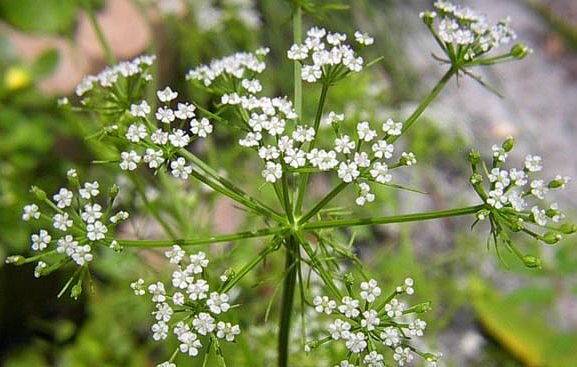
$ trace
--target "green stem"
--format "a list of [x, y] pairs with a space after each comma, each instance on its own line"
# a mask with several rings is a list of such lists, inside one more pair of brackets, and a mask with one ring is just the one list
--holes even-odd
[[281, 215], [273, 209], [264, 204], [247, 194], [234, 184], [217, 173], [200, 159], [190, 152], [183, 149], [179, 153], [198, 167], [202, 172], [202, 173], [196, 172], [194, 169], [191, 175], [208, 186], [248, 208], [263, 215], [264, 217], [273, 219], [280, 223], [286, 223], [285, 217]]
[[363, 225], [382, 224], [398, 223], [429, 220], [473, 214], [486, 207], [485, 203], [478, 205], [461, 208], [412, 214], [398, 215], [394, 216], [361, 218], [324, 221], [306, 224], [302, 226], [303, 230], [314, 230], [332, 228], [339, 228], [357, 226]]
[[393, 136], [389, 138], [389, 143], [393, 143], [414, 124], [424, 111], [430, 104], [438, 95], [452, 77], [454, 75], [457, 73], [458, 69], [454, 67], [451, 67], [436, 84], [431, 91], [421, 102], [417, 107], [413, 113], [407, 118], [403, 125], [401, 135]]
[[[295, 111], [299, 119], [301, 119], [302, 109], [302, 88], [301, 67], [301, 63], [297, 60], [295, 60], [294, 65], [294, 71], [293, 75], [294, 81], [294, 103]], [[300, 7], [301, 6], [297, 6], [293, 14], [293, 42], [296, 44], [300, 44], [302, 40], [302, 11]]]
[[109, 65], [113, 65], [117, 63], [116, 58], [99, 24], [92, 4], [89, 0], [83, 1], [84, 7], [86, 11], [91, 25], [104, 52], [106, 60]]
[[[318, 134], [319, 127], [326, 98], [328, 92], [329, 84], [325, 82], [322, 87], [321, 93], [318, 104], [315, 118], [313, 127], [316, 134]], [[310, 174], [306, 172], [304, 172], [299, 184], [297, 200], [295, 206], [295, 212], [298, 214], [301, 210]], [[311, 143], [308, 151], [310, 151], [314, 148], [316, 140], [319, 138], [316, 135], [315, 138]]]
[[119, 245], [127, 247], [139, 247], [143, 248], [158, 247], [168, 247], [173, 245], [186, 246], [190, 246], [206, 244], [219, 243], [232, 241], [240, 239], [244, 239], [262, 237], [283, 233], [287, 229], [283, 227], [275, 227], [269, 228], [251, 231], [246, 231], [230, 234], [212, 236], [193, 239], [156, 240], [138, 240], [116, 239]]
[[297, 267], [295, 263], [297, 260], [297, 251], [299, 250], [298, 241], [294, 236], [288, 236], [285, 243], [286, 247], [285, 275], [283, 283], [283, 294], [281, 308], [281, 313], [279, 323], [278, 350], [278, 367], [288, 367], [289, 346], [290, 332], [290, 327], [293, 311], [294, 296], [297, 277]]

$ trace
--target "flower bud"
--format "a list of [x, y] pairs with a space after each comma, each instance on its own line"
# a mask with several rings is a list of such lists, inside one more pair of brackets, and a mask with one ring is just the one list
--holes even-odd
[[541, 269], [542, 267], [542, 262], [540, 258], [532, 255], [525, 255], [522, 260], [523, 260], [524, 265], [529, 268], [534, 268]]
[[472, 175], [471, 175], [470, 179], [470, 183], [474, 186], [476, 186], [482, 183], [483, 182], [483, 178], [482, 175], [476, 173]]
[[71, 297], [76, 300], [81, 295], [82, 291], [82, 283], [80, 280], [72, 287], [71, 292]]
[[37, 198], [38, 200], [43, 201], [47, 200], [47, 197], [46, 192], [36, 186], [32, 186], [30, 190]]
[[412, 307], [413, 311], [416, 313], [423, 313], [428, 312], [432, 310], [432, 303], [431, 301], [427, 301], [416, 305]]
[[436, 13], [431, 11], [424, 11], [419, 14], [424, 23], [429, 27], [431, 27], [433, 23], [436, 16]]
[[562, 233], [567, 234], [572, 234], [576, 232], [577, 232], [577, 227], [575, 224], [565, 223], [561, 225], [559, 229]]
[[568, 182], [568, 178], [564, 177], [561, 177], [557, 176], [559, 177], [549, 182], [547, 186], [548, 186], [549, 189], [563, 189], [567, 183]]
[[509, 137], [508, 136], [504, 142], [503, 141], [502, 148], [503, 148], [505, 152], [509, 152], [513, 149], [515, 144], [515, 140], [514, 137], [510, 136]]
[[476, 218], [481, 221], [485, 220], [490, 215], [490, 211], [486, 209], [480, 209], [476, 214]]
[[23, 256], [17, 255], [12, 255], [14, 256], [10, 256], [5, 259], [5, 263], [7, 264], [20, 265], [24, 264], [25, 259]]
[[113, 250], [114, 252], [118, 253], [122, 252], [123, 248], [116, 240], [113, 240], [109, 246], [109, 248]]
[[481, 156], [478, 150], [471, 150], [468, 156], [468, 159], [471, 164], [476, 165], [480, 163], [481, 161]]
[[510, 54], [517, 59], [522, 59], [532, 52], [532, 49], [521, 43], [518, 43], [513, 46], [510, 51]]
[[553, 245], [557, 243], [561, 240], [562, 236], [560, 234], [552, 232], [547, 232], [541, 237], [542, 241], [548, 244]]
[[119, 192], [119, 188], [118, 185], [114, 184], [109, 188], [108, 194], [111, 200], [114, 200], [117, 196]]

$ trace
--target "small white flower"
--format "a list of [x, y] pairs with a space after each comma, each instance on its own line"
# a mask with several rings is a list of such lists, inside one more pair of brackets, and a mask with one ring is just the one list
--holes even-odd
[[164, 123], [170, 123], [175, 120], [175, 115], [173, 110], [168, 107], [164, 107], [162, 106], [158, 108], [156, 113], [155, 114], [156, 119]]
[[374, 328], [380, 324], [380, 319], [379, 319], [377, 311], [371, 309], [364, 312], [363, 313], [363, 318], [361, 321], [361, 326], [366, 328], [369, 332], [376, 329]]
[[316, 312], [321, 313], [323, 312], [327, 314], [331, 314], [334, 309], [336, 309], [337, 305], [335, 301], [334, 300], [330, 300], [327, 296], [316, 296], [313, 300], [313, 304], [315, 307]]
[[377, 162], [376, 161], [373, 165], [372, 169], [369, 171], [372, 177], [374, 178], [376, 182], [382, 183], [384, 184], [389, 182], [392, 180], [392, 176], [389, 172], [388, 167], [385, 163]]
[[190, 286], [186, 289], [190, 299], [194, 301], [203, 299], [207, 298], [207, 294], [209, 290], [209, 286], [205, 279], [198, 279], [197, 281], [189, 285]]
[[207, 267], [209, 262], [210, 261], [206, 258], [206, 254], [201, 251], [196, 254], [190, 255], [189, 258], [190, 263], [187, 267], [187, 271], [188, 271], [194, 274], [198, 274], [202, 273], [203, 269]]
[[190, 125], [191, 126], [190, 131], [194, 134], [199, 136], [200, 137], [206, 138], [213, 131], [213, 127], [210, 123], [208, 119], [204, 118], [203, 118], [199, 121], [196, 119], [191, 120]]
[[157, 282], [157, 283], [149, 285], [148, 290], [149, 293], [153, 295], [152, 300], [153, 302], [157, 303], [161, 303], [166, 301], [166, 294], [164, 284], [160, 282]]
[[157, 302], [156, 307], [157, 310], [153, 312], [153, 316], [154, 315], [156, 320], [159, 321], [166, 322], [164, 323], [169, 322], [173, 313], [173, 311], [171, 307], [166, 303], [158, 303]]
[[216, 334], [219, 339], [225, 339], [230, 342], [234, 342], [235, 336], [240, 334], [240, 329], [239, 325], [233, 325], [229, 322], [225, 323], [226, 322], [219, 321], [217, 324], [217, 332]]
[[90, 198], [98, 196], [100, 192], [99, 191], [99, 182], [95, 181], [91, 182], [93, 183], [88, 182], [84, 183], [84, 187], [83, 188], [79, 190], [79, 195], [83, 198], [88, 200]]
[[165, 89], [157, 91], [157, 94], [156, 92], [158, 98], [161, 102], [166, 103], [171, 101], [178, 97], [178, 93], [173, 91], [172, 91], [170, 87], [167, 86]]
[[22, 219], [22, 220], [27, 221], [28, 221], [33, 218], [34, 219], [38, 219], [40, 216], [39, 207], [35, 204], [31, 204], [24, 206], [23, 210]]
[[392, 154], [394, 150], [394, 146], [392, 144], [388, 144], [385, 140], [380, 140], [378, 141], [372, 145], [372, 150], [374, 153], [375, 157], [380, 158], [384, 158], [388, 159], [392, 157]]
[[354, 150], [356, 146], [355, 142], [351, 140], [350, 136], [346, 135], [344, 135], [339, 138], [335, 138], [335, 146], [334, 150], [340, 153], [349, 154]]
[[188, 177], [192, 172], [192, 166], [187, 166], [186, 163], [185, 159], [183, 157], [179, 157], [176, 161], [173, 161], [170, 163], [171, 173], [174, 177], [186, 180]]
[[39, 261], [36, 266], [34, 270], [34, 277], [36, 278], [38, 278], [43, 275], [42, 274], [43, 270], [47, 268], [47, 263], [43, 261]]
[[301, 70], [301, 78], [305, 81], [312, 83], [316, 82], [317, 80], [321, 78], [322, 74], [321, 68], [319, 66], [315, 65], [303, 65], [302, 69]]
[[121, 155], [121, 159], [120, 168], [123, 170], [134, 171], [137, 167], [138, 164], [141, 160], [141, 156], [139, 156], [135, 151], [131, 151], [129, 152], [122, 152]]
[[53, 227], [62, 231], [65, 231], [73, 225], [73, 222], [69, 217], [68, 213], [64, 213], [62, 214], [58, 213], [53, 216]]
[[372, 45], [374, 42], [374, 38], [369, 36], [367, 33], [363, 33], [359, 31], [357, 31], [354, 33], [355, 39], [359, 44], [360, 44], [368, 46], [368, 45]]
[[412, 354], [411, 349], [407, 347], [405, 348], [404, 348], [400, 346], [396, 347], [393, 355], [393, 359], [396, 361], [399, 366], [404, 366], [406, 362], [407, 363], [410, 363], [413, 359], [414, 358]]
[[198, 339], [197, 335], [191, 331], [187, 331], [178, 336], [178, 340], [182, 343], [179, 345], [179, 349], [182, 353], [186, 353], [190, 356], [195, 356], [199, 354], [199, 350], [202, 346], [201, 342]]
[[282, 168], [281, 164], [272, 162], [273, 161], [267, 161], [266, 164], [265, 168], [261, 173], [262, 177], [264, 178], [266, 182], [274, 183], [282, 177]]
[[53, 196], [53, 198], [57, 205], [57, 207], [62, 209], [67, 207], [71, 205], [72, 199], [73, 197], [73, 193], [65, 188], [60, 188], [59, 192]]
[[220, 294], [216, 292], [212, 292], [209, 298], [206, 303], [210, 311], [214, 314], [218, 314], [226, 312], [230, 309], [230, 305], [228, 302], [229, 298], [227, 294], [224, 293]]
[[32, 244], [31, 246], [32, 250], [39, 251], [46, 249], [51, 240], [51, 237], [46, 230], [42, 229], [41, 229], [38, 234], [33, 234], [31, 237]]
[[151, 136], [151, 138], [152, 142], [158, 145], [165, 145], [168, 141], [168, 132], [166, 132], [161, 129], [157, 129]]
[[366, 121], [362, 121], [357, 124], [357, 132], [359, 139], [364, 140], [362, 141], [368, 142], [372, 141], [376, 136], [377, 135], [376, 131], [371, 129], [369, 123]]
[[423, 336], [423, 332], [426, 328], [428, 324], [424, 321], [419, 319], [417, 319], [415, 320], [409, 324], [409, 331], [410, 335], [415, 336]]
[[328, 330], [331, 336], [334, 340], [344, 339], [348, 339], [348, 338], [350, 334], [351, 325], [347, 322], [340, 319], [336, 319], [335, 321], [328, 326]]
[[182, 120], [194, 118], [195, 116], [195, 112], [196, 108], [194, 105], [187, 103], [178, 103], [177, 107], [177, 111], [174, 112], [176, 117], [177, 118]]
[[342, 179], [344, 182], [349, 183], [356, 179], [359, 175], [360, 173], [355, 162], [341, 162], [338, 169], [338, 177]]
[[94, 222], [102, 217], [102, 211], [101, 213], [102, 208], [99, 204], [95, 203], [96, 204], [87, 204], [84, 206], [84, 210], [81, 214], [81, 218], [84, 222], [89, 223], [94, 223]]
[[404, 311], [406, 307], [404, 303], [400, 302], [395, 298], [393, 298], [390, 302], [385, 305], [385, 310], [387, 314], [390, 318], [398, 317], [402, 316], [403, 312]]
[[181, 247], [177, 245], [173, 245], [171, 250], [166, 251], [165, 254], [171, 264], [179, 264], [180, 262], [184, 257], [186, 253], [185, 252]]
[[345, 344], [347, 348], [348, 349], [353, 353], [360, 353], [366, 349], [367, 345], [366, 339], [366, 335], [365, 334], [361, 332], [356, 332], [358, 333], [350, 333], [350, 334]]
[[357, 205], [362, 206], [367, 202], [373, 202], [375, 198], [374, 194], [370, 192], [370, 187], [367, 183], [363, 182], [358, 185], [359, 192], [359, 196], [358, 196], [355, 201]]
[[542, 170], [543, 168], [542, 161], [542, 157], [538, 156], [527, 155], [525, 161], [525, 168], [530, 172], [537, 172]]
[[131, 124], [128, 128], [126, 133], [125, 136], [129, 141], [136, 143], [140, 141], [145, 138], [148, 134], [147, 127], [143, 124]]
[[144, 156], [143, 159], [145, 163], [148, 163], [148, 166], [153, 169], [159, 168], [160, 166], [165, 160], [163, 156], [163, 151], [161, 150], [156, 150], [149, 148], [147, 148]]
[[401, 122], [395, 122], [391, 119], [389, 118], [383, 123], [382, 130], [387, 134], [391, 136], [397, 136], [401, 134], [402, 130], [403, 123]]
[[350, 296], [346, 296], [342, 298], [342, 303], [339, 307], [338, 305], [338, 310], [347, 317], [349, 318], [353, 318], [357, 317], [360, 313], [360, 310], [358, 309], [359, 305], [359, 301], [351, 298]]
[[397, 346], [400, 342], [400, 332], [398, 328], [391, 326], [387, 326], [389, 327], [384, 328], [382, 333], [380, 335], [381, 340], [383, 341], [384, 345], [391, 347]]
[[143, 101], [139, 104], [132, 104], [131, 107], [131, 115], [135, 117], [141, 117], [145, 118], [151, 111], [151, 109], [149, 105], [146, 101]]
[[168, 137], [169, 140], [172, 146], [177, 147], [175, 148], [180, 148], [184, 147], [188, 145], [190, 141], [190, 137], [188, 136], [184, 130], [179, 129], [175, 129]]
[[215, 319], [209, 314], [205, 312], [201, 312], [195, 316], [193, 320], [192, 324], [194, 328], [198, 333], [202, 335], [206, 335], [211, 332], [216, 328]]
[[288, 59], [295, 60], [303, 60], [307, 58], [308, 56], [308, 47], [305, 45], [301, 45], [293, 44], [287, 52], [287, 55]]
[[92, 241], [101, 240], [105, 238], [105, 234], [106, 234], [108, 230], [106, 226], [101, 222], [100, 221], [96, 221], [93, 223], [87, 224], [86, 228], [87, 234], [87, 238]]
[[365, 300], [370, 303], [374, 302], [381, 294], [381, 290], [378, 286], [377, 281], [373, 279], [371, 279], [367, 282], [362, 282], [360, 286], [361, 288], [361, 293], [360, 291], [361, 298]]
[[131, 290], [132, 288], [136, 296], [142, 296], [145, 294], [144, 281], [142, 278], [139, 278], [138, 280], [130, 284]]

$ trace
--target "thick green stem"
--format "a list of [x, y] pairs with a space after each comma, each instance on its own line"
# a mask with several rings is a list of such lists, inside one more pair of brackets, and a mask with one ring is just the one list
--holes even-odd
[[305, 230], [313, 230], [333, 228], [340, 228], [364, 225], [397, 223], [408, 222], [421, 221], [451, 217], [473, 214], [486, 207], [485, 203], [475, 206], [453, 209], [420, 213], [381, 217], [374, 217], [336, 220], [324, 221], [306, 224], [301, 227]]
[[283, 293], [279, 323], [278, 348], [278, 367], [288, 367], [290, 329], [293, 312], [293, 307], [298, 268], [296, 265], [299, 247], [297, 239], [293, 236], [288, 236], [285, 243], [286, 249], [285, 274], [283, 284]]
[[113, 65], [117, 63], [116, 58], [99, 24], [91, 1], [85, 0], [83, 2], [91, 25], [103, 50], [106, 60], [109, 65]]
[[194, 239], [155, 240], [136, 240], [116, 239], [119, 245], [127, 247], [140, 247], [144, 248], [157, 247], [168, 247], [173, 245], [186, 246], [190, 246], [206, 244], [219, 243], [232, 241], [240, 239], [263, 237], [279, 234], [286, 231], [286, 228], [282, 227], [275, 227], [269, 228], [251, 231], [246, 231], [230, 234], [205, 237]]

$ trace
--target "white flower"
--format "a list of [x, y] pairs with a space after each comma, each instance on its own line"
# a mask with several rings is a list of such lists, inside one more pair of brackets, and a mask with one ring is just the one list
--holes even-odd
[[239, 142], [240, 145], [246, 147], [258, 146], [259, 142], [262, 138], [262, 137], [261, 133], [257, 132], [249, 132], [244, 139], [240, 139]]
[[384, 328], [383, 332], [380, 335], [381, 340], [383, 341], [384, 345], [391, 347], [397, 346], [400, 342], [400, 332], [398, 328], [391, 326], [387, 326], [389, 327]]
[[344, 182], [349, 183], [356, 179], [359, 175], [360, 173], [355, 162], [341, 162], [338, 169], [338, 177], [342, 179]]
[[202, 279], [198, 279], [197, 281], [189, 285], [190, 286], [186, 289], [190, 299], [194, 301], [207, 298], [207, 294], [209, 290], [209, 286], [206, 280]]
[[168, 361], [164, 361], [166, 362], [162, 362], [162, 363], [157, 365], [156, 367], [176, 367], [176, 364], [172, 363]]
[[382, 130], [387, 134], [391, 136], [397, 136], [401, 134], [402, 130], [403, 123], [401, 122], [395, 122], [391, 119], [389, 118], [383, 123]]
[[185, 159], [183, 157], [179, 157], [176, 161], [173, 161], [170, 163], [171, 173], [174, 177], [179, 178], [184, 180], [188, 178], [188, 177], [192, 172], [192, 166], [187, 166], [186, 163]]
[[336, 319], [335, 321], [328, 326], [328, 330], [331, 336], [334, 340], [344, 339], [348, 339], [348, 338], [350, 334], [351, 325], [347, 322], [340, 319]]
[[508, 156], [508, 154], [503, 147], [502, 147], [495, 144], [492, 146], [493, 156], [493, 157], [499, 161], [504, 162], [505, 162]]
[[334, 150], [340, 153], [349, 154], [354, 150], [356, 146], [355, 142], [351, 140], [350, 136], [346, 135], [344, 135], [339, 138], [335, 138], [335, 146]]
[[83, 198], [88, 200], [89, 199], [98, 195], [99, 195], [99, 183], [96, 181], [91, 182], [93, 183], [88, 182], [84, 183], [84, 187], [83, 188], [79, 190], [79, 195]]
[[366, 121], [362, 121], [357, 124], [357, 132], [359, 139], [364, 140], [362, 141], [368, 142], [372, 141], [376, 136], [377, 135], [376, 131], [371, 129], [369, 123]]
[[301, 78], [305, 81], [312, 83], [316, 82], [317, 80], [321, 78], [322, 74], [321, 68], [317, 65], [303, 65], [303, 66], [301, 70]]
[[28, 221], [33, 218], [37, 220], [40, 216], [39, 207], [35, 204], [31, 204], [24, 206], [23, 210], [22, 219], [22, 220], [27, 221]]
[[251, 93], [255, 94], [261, 91], [262, 87], [260, 81], [256, 79], [249, 80], [244, 78], [241, 82], [241, 86]]
[[133, 171], [137, 168], [137, 164], [141, 161], [141, 156], [139, 156], [135, 151], [132, 151], [128, 152], [122, 152], [121, 154], [121, 158], [122, 160], [120, 164], [120, 169], [125, 170]]
[[33, 234], [31, 237], [32, 244], [31, 246], [32, 250], [39, 251], [46, 249], [51, 240], [51, 237], [46, 230], [42, 229], [41, 229], [38, 234]]
[[42, 271], [47, 268], [47, 263], [43, 261], [39, 261], [36, 266], [34, 270], [34, 276], [35, 278], [39, 278], [42, 274]]
[[359, 308], [358, 310], [359, 305], [359, 301], [351, 298], [350, 296], [346, 296], [342, 298], [342, 303], [343, 304], [338, 307], [339, 312], [340, 312], [349, 318], [353, 318], [357, 317], [360, 313]]
[[423, 336], [423, 332], [426, 328], [427, 324], [424, 320], [417, 319], [415, 320], [409, 324], [409, 333], [413, 336]]
[[383, 361], [384, 359], [383, 355], [376, 352], [376, 351], [372, 351], [364, 357], [363, 362], [364, 363], [366, 367], [383, 367], [385, 366]]
[[267, 160], [265, 169], [261, 172], [262, 177], [264, 178], [266, 182], [274, 183], [282, 177], [282, 168], [281, 164], [272, 162], [273, 161], [268, 161]]
[[378, 286], [376, 280], [372, 279], [371, 279], [367, 282], [362, 282], [360, 286], [361, 288], [361, 293], [360, 291], [361, 298], [365, 300], [370, 303], [374, 302], [381, 294], [381, 290]]
[[394, 150], [394, 146], [392, 144], [388, 144], [385, 140], [380, 140], [378, 141], [372, 145], [372, 150], [374, 153], [375, 157], [380, 158], [384, 158], [388, 159], [392, 157], [392, 154]]
[[87, 224], [86, 228], [87, 234], [87, 238], [92, 241], [104, 239], [106, 234], [108, 230], [106, 226], [104, 225], [99, 221], [95, 221], [94, 223]]
[[195, 356], [199, 354], [199, 350], [202, 346], [201, 342], [198, 339], [197, 335], [191, 331], [187, 331], [182, 333], [183, 334], [178, 335], [178, 339], [181, 343], [179, 346], [179, 350], [183, 353], [188, 353], [189, 356]]
[[305, 45], [301, 45], [293, 44], [287, 52], [287, 55], [288, 59], [295, 60], [303, 60], [307, 58], [308, 56], [308, 47]]
[[73, 225], [73, 222], [69, 217], [68, 213], [64, 213], [62, 214], [58, 213], [53, 216], [53, 227], [62, 231], [65, 231]]
[[157, 303], [161, 303], [166, 301], [166, 297], [165, 296], [166, 294], [164, 284], [160, 282], [157, 282], [157, 283], [149, 285], [148, 289], [149, 293], [153, 295], [152, 300], [153, 302]]
[[372, 169], [369, 171], [371, 175], [375, 180], [376, 181], [380, 183], [387, 183], [391, 181], [392, 180], [392, 176], [388, 171], [388, 166], [384, 163], [379, 162], [375, 162], [373, 165]]
[[399, 366], [404, 366], [405, 364], [406, 363], [410, 363], [413, 359], [414, 358], [412, 354], [411, 353], [411, 349], [407, 347], [405, 348], [404, 348], [400, 346], [395, 348], [395, 351], [393, 355], [393, 359], [396, 361]]
[[279, 157], [280, 153], [278, 149], [276, 147], [268, 145], [269, 146], [264, 146], [259, 149], [258, 154], [261, 159], [266, 160], [273, 160]]
[[184, 257], [186, 253], [185, 252], [181, 247], [177, 245], [173, 245], [171, 250], [165, 251], [165, 255], [169, 260], [171, 264], [179, 264], [180, 262]]
[[216, 326], [215, 323], [215, 319], [209, 314], [205, 312], [201, 312], [195, 316], [193, 320], [192, 324], [194, 328], [198, 333], [202, 335], [206, 335], [214, 330]]
[[404, 151], [401, 155], [401, 163], [402, 161], [405, 165], [410, 166], [415, 165], [417, 161], [415, 156], [414, 153], [410, 152], [409, 153], [405, 152]]
[[284, 162], [294, 168], [297, 168], [305, 166], [306, 162], [306, 156], [304, 151], [300, 149], [296, 149], [290, 148], [285, 151]]
[[406, 278], [403, 285], [396, 288], [396, 292], [399, 293], [405, 292], [406, 294], [410, 295], [414, 294], [414, 287], [413, 289], [414, 282], [412, 278]]
[[186, 272], [179, 269], [180, 270], [175, 270], [172, 274], [172, 285], [176, 288], [183, 289], [187, 289], [191, 283], [192, 283], [194, 278], [191, 276]]
[[358, 185], [359, 191], [359, 195], [356, 199], [355, 201], [357, 205], [362, 206], [367, 202], [373, 202], [375, 198], [374, 194], [370, 192], [370, 187], [367, 183], [363, 182]]
[[173, 113], [175, 113], [175, 117], [182, 120], [189, 119], [195, 117], [195, 111], [196, 107], [194, 105], [187, 103], [178, 103], [177, 108], [179, 109]]
[[172, 145], [177, 148], [180, 148], [184, 147], [189, 144], [190, 140], [190, 138], [186, 133], [186, 132], [180, 129], [175, 129], [172, 134], [169, 135], [168, 138], [171, 144]]
[[364, 327], [369, 331], [375, 330], [375, 327], [379, 325], [380, 323], [380, 319], [379, 319], [377, 311], [371, 309], [364, 312], [363, 313], [363, 317], [364, 317], [361, 321], [361, 326]]
[[136, 296], [141, 296], [145, 294], [144, 284], [144, 280], [141, 278], [138, 279], [138, 280], [130, 284], [131, 290], [132, 288]]
[[153, 314], [154, 315], [156, 320], [160, 322], [160, 321], [165, 322], [169, 322], [173, 313], [173, 311], [171, 307], [166, 303], [157, 303], [156, 306], [157, 311], [154, 311]]
[[170, 123], [175, 120], [175, 115], [173, 110], [172, 110], [168, 107], [162, 107], [162, 106], [158, 108], [156, 113], [155, 114], [156, 119], [164, 123]]
[[542, 157], [538, 156], [527, 155], [525, 161], [525, 168], [530, 172], [537, 172], [542, 170], [543, 168], [542, 161]]
[[112, 216], [109, 219], [111, 223], [118, 223], [118, 222], [126, 220], [129, 216], [129, 213], [124, 211], [119, 211], [119, 212]]
[[216, 292], [212, 292], [209, 298], [206, 303], [210, 311], [214, 314], [218, 314], [226, 312], [230, 309], [230, 305], [228, 302], [229, 298], [227, 294], [224, 293], [220, 294]]
[[356, 41], [360, 44], [368, 46], [368, 45], [372, 45], [374, 42], [374, 38], [369, 36], [367, 33], [361, 33], [360, 31], [356, 31], [354, 34], [355, 38]]
[[545, 185], [543, 180], [533, 180], [530, 185], [531, 189], [531, 194], [540, 199], [544, 199], [545, 194], [548, 192], [548, 188]]
[[191, 126], [190, 131], [194, 134], [199, 136], [205, 138], [213, 131], [213, 127], [210, 123], [208, 119], [204, 118], [203, 118], [199, 121], [196, 119], [191, 120], [190, 125]]
[[84, 222], [89, 223], [94, 223], [98, 218], [99, 220], [102, 216], [102, 211], [101, 213], [102, 208], [99, 204], [95, 203], [96, 204], [87, 204], [84, 206], [84, 210], [81, 214], [81, 218]]
[[539, 225], [544, 226], [547, 224], [547, 219], [546, 211], [536, 206], [531, 207], [531, 212], [535, 223]]
[[217, 324], [217, 332], [216, 334], [219, 339], [225, 339], [230, 342], [234, 341], [235, 336], [240, 334], [240, 330], [239, 325], [234, 325], [234, 326], [230, 323], [229, 322], [225, 323], [226, 322], [219, 321]]
[[156, 150], [149, 148], [147, 148], [145, 154], [143, 158], [144, 162], [147, 163], [150, 168], [155, 169], [159, 167], [165, 160], [163, 157], [163, 151], [159, 149], [159, 150], [154, 151]]
[[131, 124], [128, 128], [126, 133], [125, 135], [128, 140], [132, 142], [136, 143], [145, 138], [148, 134], [147, 127], [143, 124]]
[[353, 353], [360, 353], [367, 348], [366, 336], [365, 334], [361, 332], [356, 332], [358, 333], [350, 333], [348, 339], [347, 339], [345, 344], [347, 348], [348, 349]]
[[165, 145], [168, 141], [168, 132], [166, 132], [161, 129], [157, 129], [151, 136], [151, 138], [152, 142], [158, 145]]
[[340, 364], [333, 366], [336, 367], [356, 367], [356, 366], [352, 364], [349, 361], [345, 360], [344, 360], [339, 363]]
[[315, 131], [313, 127], [309, 128], [308, 126], [298, 125], [295, 129], [292, 134], [292, 137], [295, 141], [300, 142], [310, 142], [314, 139], [315, 135]]
[[313, 300], [313, 304], [315, 307], [316, 312], [321, 313], [323, 312], [327, 314], [331, 314], [334, 309], [336, 309], [337, 305], [335, 301], [334, 300], [330, 300], [327, 296], [316, 296]]
[[65, 237], [58, 239], [57, 243], [57, 247], [56, 249], [58, 253], [65, 253], [66, 255], [71, 256], [76, 252], [76, 248], [78, 247], [78, 241], [74, 241], [73, 237], [70, 235], [66, 235]]
[[54, 201], [57, 203], [57, 207], [62, 209], [67, 207], [71, 205], [72, 200], [73, 196], [73, 193], [65, 188], [60, 188], [59, 192], [53, 196]]
[[203, 269], [207, 267], [209, 262], [210, 261], [206, 258], [206, 254], [201, 251], [196, 254], [190, 255], [189, 258], [190, 263], [187, 267], [187, 271], [192, 272], [190, 273], [198, 274], [202, 273]]
[[393, 298], [390, 302], [385, 305], [385, 310], [387, 314], [390, 318], [398, 317], [402, 316], [403, 312], [404, 311], [406, 307], [404, 303], [400, 302], [395, 298]]
[[142, 117], [144, 118], [150, 113], [151, 109], [149, 105], [146, 101], [143, 101], [139, 104], [132, 104], [131, 107], [131, 115], [135, 117]]
[[166, 103], [171, 101], [178, 97], [178, 93], [173, 91], [172, 91], [170, 87], [167, 86], [166, 88], [162, 90], [158, 90], [156, 94], [158, 98], [161, 102]]

